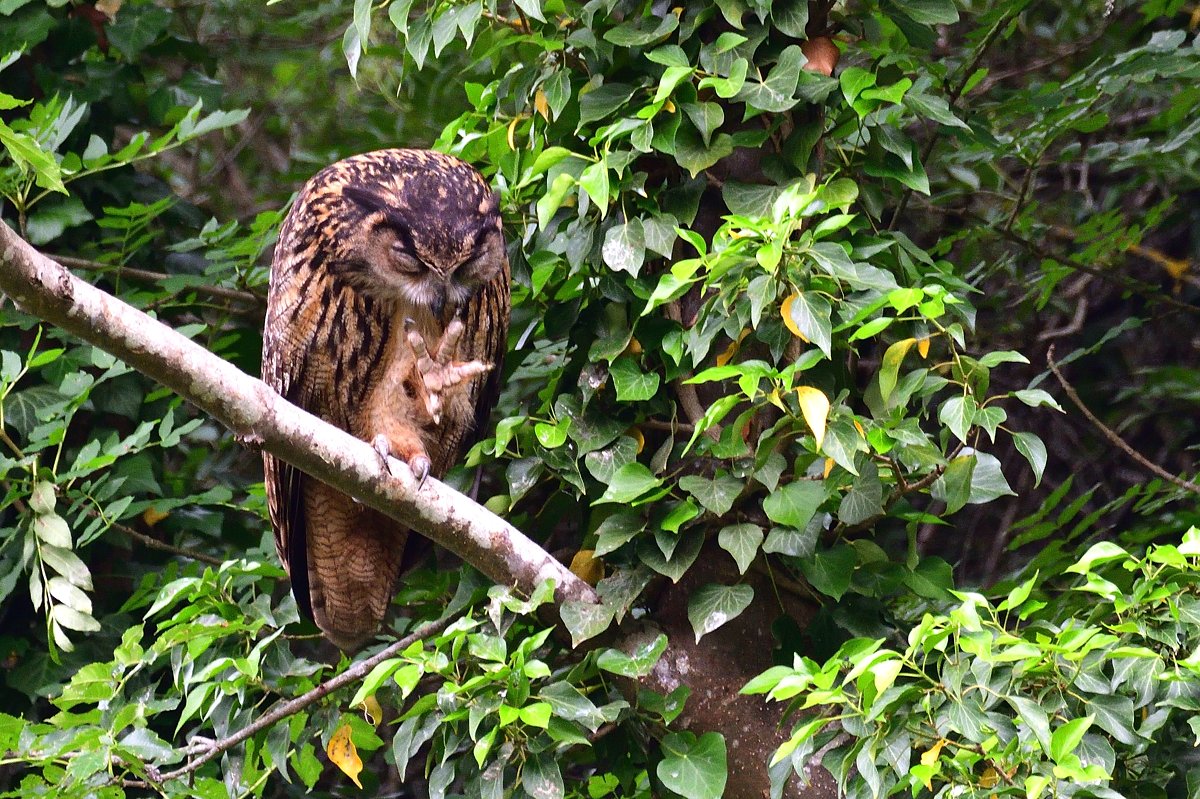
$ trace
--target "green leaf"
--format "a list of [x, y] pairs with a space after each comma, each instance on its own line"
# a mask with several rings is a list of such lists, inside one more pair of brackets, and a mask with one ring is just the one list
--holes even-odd
[[850, 490], [843, 498], [837, 512], [839, 522], [848, 525], [854, 525], [883, 514], [883, 486], [878, 474], [878, 468], [873, 461], [867, 461], [862, 467]]
[[727, 777], [727, 761], [725, 740], [719, 733], [706, 732], [698, 738], [692, 733], [669, 733], [662, 741], [663, 758], [656, 768], [656, 775], [668, 789], [688, 799], [719, 799], [724, 793]]
[[165, 8], [151, 4], [128, 4], [123, 6], [115, 21], [106, 26], [105, 31], [109, 42], [114, 46], [130, 61], [136, 60], [141, 51], [153, 44], [166, 30], [172, 19], [172, 13]]
[[744, 523], [723, 527], [718, 535], [718, 544], [733, 557], [739, 568], [739, 573], [744, 574], [753, 562], [764, 539], [764, 533], [759, 526], [749, 523]]
[[974, 398], [960, 395], [952, 397], [942, 404], [939, 410], [938, 419], [944, 425], [963, 443], [967, 443], [969, 430], [974, 423], [977, 408]]
[[605, 649], [597, 658], [597, 667], [605, 671], [625, 677], [640, 678], [649, 674], [667, 647], [668, 641], [665, 635], [659, 634], [654, 639], [640, 641], [630, 653], [615, 649]]
[[1028, 698], [1014, 695], [1008, 695], [1004, 697], [1014, 709], [1021, 720], [1023, 726], [1031, 732], [1045, 753], [1049, 755], [1051, 751], [1051, 738], [1049, 724], [1049, 718], [1045, 710], [1036, 702]]
[[602, 497], [592, 504], [600, 504], [610, 502], [626, 503], [635, 500], [651, 490], [660, 486], [662, 481], [651, 473], [647, 467], [640, 463], [634, 462], [621, 467], [613, 476], [612, 482], [608, 485]]
[[674, 141], [674, 153], [676, 161], [694, 177], [731, 154], [734, 149], [734, 140], [728, 133], [720, 133], [709, 143], [705, 142], [700, 132], [690, 124], [679, 126]]
[[572, 646], [578, 646], [583, 642], [600, 634], [606, 630], [614, 619], [615, 613], [614, 609], [606, 605], [580, 601], [567, 601], [562, 604], [559, 611], [560, 616], [572, 637]]
[[936, 480], [931, 488], [931, 493], [935, 498], [946, 502], [946, 515], [953, 514], [966, 505], [971, 496], [972, 477], [976, 466], [976, 459], [974, 455], [956, 457], [950, 461], [942, 475]]
[[1094, 721], [1095, 715], [1089, 715], [1082, 718], [1077, 718], [1059, 726], [1051, 735], [1050, 756], [1054, 761], [1059, 762], [1076, 751], [1083, 737]]
[[60, 166], [53, 156], [41, 148], [37, 140], [32, 136], [14, 131], [0, 119], [0, 142], [21, 171], [33, 170], [35, 183], [40, 187], [64, 194], [68, 193], [62, 181]]
[[970, 504], [984, 504], [1003, 496], [1015, 496], [1003, 473], [999, 460], [991, 454], [980, 452], [976, 452], [974, 456], [976, 463], [971, 477]]
[[795, 94], [802, 66], [806, 59], [798, 45], [790, 45], [780, 53], [776, 63], [765, 79], [749, 79], [735, 98], [756, 110], [775, 113], [786, 111], [796, 105]]
[[818, 347], [826, 358], [832, 359], [832, 341], [831, 306], [828, 300], [814, 292], [798, 292], [788, 306], [789, 318], [803, 336]]
[[849, 587], [853, 572], [858, 563], [858, 556], [852, 547], [840, 545], [832, 549], [817, 552], [810, 558], [802, 561], [801, 567], [806, 579], [814, 588], [836, 600], [840, 600]]
[[1034, 471], [1036, 488], [1040, 483], [1048, 458], [1046, 446], [1036, 434], [1025, 432], [1013, 433], [1013, 438], [1016, 448], [1026, 459]]
[[1100, 542], [1090, 547], [1083, 557], [1065, 570], [1069, 573], [1075, 573], [1085, 575], [1091, 573], [1095, 566], [1105, 564], [1116, 561], [1127, 560], [1131, 558], [1130, 554], [1117, 544], [1110, 542]]
[[743, 481], [727, 474], [720, 474], [710, 479], [696, 475], [688, 475], [679, 479], [679, 486], [693, 496], [710, 512], [719, 516], [728, 512], [744, 487]]
[[549, 722], [552, 711], [552, 706], [547, 702], [536, 702], [520, 708], [519, 717], [524, 724], [534, 727], [545, 729]]
[[749, 584], [739, 584], [730, 586], [710, 584], [702, 587], [692, 593], [688, 603], [688, 618], [691, 623], [698, 643], [703, 636], [719, 628], [739, 615], [748, 607], [754, 596], [754, 589]]
[[918, 23], [930, 25], [945, 24], [953, 24], [959, 21], [959, 15], [953, 0], [890, 0], [891, 4]]
[[1061, 406], [1048, 392], [1038, 389], [1027, 389], [1013, 392], [1011, 396], [1015, 397], [1023, 403], [1031, 407], [1048, 406], [1060, 412], [1064, 412]]
[[33, 524], [33, 529], [39, 540], [47, 544], [66, 549], [72, 548], [72, 536], [66, 521], [56, 514], [44, 514], [36, 517]]
[[763, 503], [763, 510], [771, 520], [780, 524], [803, 530], [816, 512], [826, 495], [826, 488], [823, 481], [807, 480], [798, 480], [780, 487], [766, 498]]
[[[615, 271], [624, 271], [637, 278], [645, 259], [646, 244], [641, 220], [635, 217], [626, 223], [615, 225], [607, 230], [602, 250], [602, 256], [605, 264]], [[607, 191], [606, 185], [603, 191]], [[581, 176], [581, 186], [583, 181]]]
[[[605, 215], [609, 204], [610, 192], [609, 173], [607, 161], [603, 159], [590, 165], [583, 171], [578, 180], [579, 184], [599, 209], [601, 217]], [[636, 269], [627, 270], [636, 276]], [[639, 258], [636, 266], [640, 267], [641, 259]], [[644, 240], [641, 247], [644, 254]]]
[[675, 582], [679, 581], [695, 561], [701, 550], [705, 536], [698, 534], [683, 534], [678, 537], [670, 557], [666, 556], [656, 541], [648, 537], [641, 541], [638, 548], [638, 556], [646, 565]]

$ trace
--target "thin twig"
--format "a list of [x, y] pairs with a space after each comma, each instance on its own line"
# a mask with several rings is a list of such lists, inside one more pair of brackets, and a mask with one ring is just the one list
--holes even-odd
[[1050, 369], [1070, 399], [1087, 419], [1111, 443], [1153, 474], [1187, 491], [1200, 495], [1200, 485], [1183, 479], [1165, 470], [1142, 455], [1094, 415], [1083, 402], [1071, 384], [1065, 379], [1053, 358], [1054, 348], [1052, 344], [1047, 353], [1047, 362]]
[[224, 561], [210, 555], [176, 546], [156, 539], [119, 522], [113, 522], [110, 527], [149, 548], [166, 552], [200, 562], [220, 567]]
[[[184, 766], [161, 775], [161, 784], [189, 775], [216, 757], [284, 719], [294, 715], [332, 692], [364, 677], [377, 665], [405, 650], [415, 642], [425, 639], [444, 630], [458, 616], [449, 616], [423, 626], [409, 635], [300, 696], [277, 705], [250, 724], [226, 738], [213, 742], [204, 753]], [[133, 788], [152, 788], [152, 783], [140, 780], [114, 780], [124, 787]]]
[[[121, 276], [144, 282], [160, 283], [175, 276], [164, 273], [150, 271], [104, 263], [70, 256], [54, 255], [50, 257], [67, 267], [95, 271], [119, 271]], [[204, 285], [186, 286], [186, 290], [213, 297], [249, 303], [259, 307], [265, 307], [265, 298], [255, 293], [218, 286]]]

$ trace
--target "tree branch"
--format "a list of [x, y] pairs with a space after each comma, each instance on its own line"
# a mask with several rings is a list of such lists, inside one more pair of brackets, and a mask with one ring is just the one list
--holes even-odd
[[[449, 616], [420, 627], [409, 635], [298, 697], [278, 704], [251, 723], [228, 737], [212, 742], [201, 755], [191, 760], [184, 766], [163, 774], [154, 780], [153, 784], [161, 784], [190, 774], [209, 761], [280, 721], [297, 713], [318, 700], [338, 689], [366, 676], [375, 666], [407, 649], [414, 642], [425, 639], [442, 631], [457, 617]], [[152, 788], [151, 782], [138, 780], [121, 780], [123, 787]]]
[[556, 601], [598, 602], [594, 590], [516, 528], [462, 494], [431, 478], [420, 484], [398, 460], [384, 464], [372, 446], [290, 404], [261, 382], [152, 318], [83, 281], [30, 246], [6, 225], [0, 222], [0, 289], [25, 310], [107, 351], [189, 400], [231, 430], [244, 443], [260, 444], [262, 448], [317, 479], [394, 518], [461, 557], [496, 582], [529, 592], [546, 579], [554, 580]]
[[1070, 399], [1093, 426], [1111, 443], [1153, 474], [1177, 486], [1200, 496], [1200, 485], [1183, 479], [1167, 471], [1148, 459], [1126, 442], [1115, 432], [1098, 419], [1083, 402], [1073, 387], [1062, 374], [1053, 358], [1054, 348], [1052, 344], [1047, 353], [1047, 362], [1050, 369]]

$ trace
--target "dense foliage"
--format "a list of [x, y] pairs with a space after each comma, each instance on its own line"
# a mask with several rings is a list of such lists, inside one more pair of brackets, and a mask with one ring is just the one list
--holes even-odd
[[[1195, 472], [1197, 394], [1195, 261], [1200, 255], [1200, 49], [1195, 16], [1174, 0], [1064, 8], [935, 0], [648, 3], [635, 0], [319, 4], [310, 8], [11, 0], [0, 6], [0, 214], [32, 243], [256, 374], [267, 260], [290, 190], [328, 161], [383, 145], [435, 146], [476, 164], [500, 192], [514, 273], [512, 334], [501, 407], [466, 464], [482, 468], [485, 503], [597, 583], [604, 604], [561, 608], [571, 647], [531, 611], [551, 598], [490, 587], [468, 569], [424, 568], [405, 577], [388, 640], [439, 617], [449, 625], [377, 667], [361, 685], [327, 697], [190, 771], [189, 758], [348, 665], [299, 620], [265, 523], [259, 462], [212, 423], [106, 354], [5, 305], [0, 330], [0, 654], [3, 658], [0, 789], [13, 796], [272, 796], [369, 792], [440, 796], [721, 796], [733, 760], [753, 756], [776, 790], [820, 761], [850, 794], [1177, 795], [1197, 779], [1185, 761], [1197, 691], [1195, 492], [1115, 468], [1125, 454], [1097, 454], [1063, 415], [1040, 364], [1054, 340], [1109, 424], [1171, 472]], [[738, 752], [690, 706], [687, 684], [663, 696], [637, 687], [669, 642], [657, 629], [635, 650], [610, 649], [612, 629], [637, 619], [702, 646], [767, 625], [774, 643], [729, 666], [727, 688], [794, 702], [779, 751]], [[1004, 581], [955, 593], [951, 563], [970, 581]], [[687, 626], [672, 625], [670, 607], [683, 603]]]

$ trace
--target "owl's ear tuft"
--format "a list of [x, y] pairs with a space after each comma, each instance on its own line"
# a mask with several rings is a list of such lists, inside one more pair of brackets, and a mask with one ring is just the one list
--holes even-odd
[[370, 213], [386, 210], [391, 204], [384, 196], [373, 189], [361, 186], [347, 185], [342, 188], [343, 196], [360, 206], [365, 212]]

